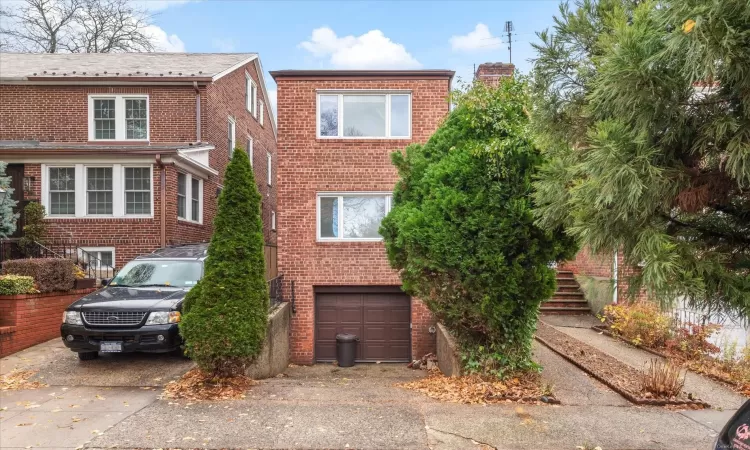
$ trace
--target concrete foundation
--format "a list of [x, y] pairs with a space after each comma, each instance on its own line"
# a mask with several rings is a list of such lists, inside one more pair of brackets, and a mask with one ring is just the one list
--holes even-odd
[[246, 375], [254, 379], [258, 379], [271, 378], [285, 371], [289, 363], [290, 351], [290, 331], [291, 309], [289, 302], [284, 302], [271, 311], [269, 315], [266, 339], [263, 348], [253, 364], [248, 367], [246, 371]]
[[443, 373], [448, 376], [460, 376], [462, 373], [462, 368], [461, 359], [455, 341], [443, 324], [437, 323], [437, 348], [438, 366]]

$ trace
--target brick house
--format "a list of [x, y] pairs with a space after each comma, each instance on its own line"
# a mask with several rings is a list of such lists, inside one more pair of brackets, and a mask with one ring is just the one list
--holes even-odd
[[[105, 264], [120, 267], [135, 256], [171, 244], [209, 240], [223, 176], [231, 154], [230, 147], [238, 147], [250, 153], [259, 189], [263, 198], [262, 212], [270, 275], [275, 276], [276, 144], [276, 124], [270, 111], [262, 67], [257, 54], [178, 54], [140, 53], [118, 54], [22, 54], [0, 53], [0, 160], [7, 162], [20, 212], [29, 201], [39, 201], [46, 207], [49, 244], [70, 243], [100, 259]], [[23, 216], [19, 221], [15, 237], [22, 234]]]
[[389, 210], [392, 191], [398, 177], [388, 155], [415, 142], [426, 142], [449, 112], [448, 97], [454, 72], [442, 70], [387, 71], [355, 71], [286, 70], [271, 72], [278, 87], [279, 160], [279, 271], [284, 274], [287, 293], [293, 281], [296, 310], [292, 323], [291, 360], [303, 364], [335, 360], [335, 335], [340, 332], [351, 332], [359, 336], [358, 359], [364, 361], [407, 361], [435, 350], [434, 321], [422, 302], [403, 293], [399, 276], [389, 266], [382, 240], [377, 231], [381, 220]]

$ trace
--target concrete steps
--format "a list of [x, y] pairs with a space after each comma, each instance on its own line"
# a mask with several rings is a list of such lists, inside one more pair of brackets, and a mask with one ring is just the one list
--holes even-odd
[[540, 310], [543, 314], [562, 314], [571, 315], [588, 314], [591, 312], [587, 302], [574, 276], [573, 272], [567, 271], [558, 271], [556, 276], [557, 282], [557, 289], [551, 298], [542, 303]]

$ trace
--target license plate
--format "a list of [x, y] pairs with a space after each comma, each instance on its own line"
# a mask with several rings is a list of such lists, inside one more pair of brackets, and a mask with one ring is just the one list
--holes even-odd
[[118, 342], [112, 341], [114, 342], [100, 342], [100, 351], [103, 352], [122, 352], [122, 342]]

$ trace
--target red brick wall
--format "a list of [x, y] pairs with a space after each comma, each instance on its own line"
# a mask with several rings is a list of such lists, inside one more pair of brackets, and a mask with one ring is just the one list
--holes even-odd
[[[278, 77], [279, 175], [279, 208], [278, 215], [279, 269], [287, 282], [294, 279], [297, 311], [292, 321], [292, 339], [291, 358], [295, 363], [308, 364], [314, 362], [314, 285], [402, 285], [398, 274], [389, 267], [382, 242], [316, 242], [316, 193], [322, 191], [392, 191], [398, 176], [390, 161], [390, 154], [412, 142], [426, 142], [448, 113], [449, 80], [395, 80], [391, 79], [345, 80], [306, 80]], [[412, 140], [316, 140], [316, 89], [408, 89], [412, 91]], [[435, 349], [435, 337], [427, 330], [434, 322], [423, 304], [417, 299], [412, 300], [412, 355], [417, 358]]]
[[[227, 147], [227, 135], [228, 119], [230, 115], [235, 118], [235, 138], [236, 146], [246, 150], [248, 136], [253, 137], [253, 165], [257, 186], [262, 197], [262, 216], [266, 243], [276, 245], [277, 233], [271, 230], [271, 211], [276, 211], [277, 197], [277, 172], [278, 168], [276, 139], [272, 127], [272, 118], [268, 99], [264, 97], [260, 81], [254, 62], [225, 76], [208, 87], [206, 113], [208, 120], [205, 136], [217, 148], [210, 153], [210, 165], [219, 170], [221, 180], [229, 157], [229, 151]], [[249, 74], [258, 87], [258, 99], [264, 102], [264, 126], [260, 125], [260, 116], [256, 119], [247, 109], [245, 100], [246, 80], [245, 71]], [[272, 154], [272, 185], [268, 187], [267, 178], [267, 152]], [[215, 198], [215, 187], [213, 193]]]
[[0, 358], [21, 350], [60, 336], [60, 328], [63, 311], [71, 304], [96, 289], [84, 289], [62, 292], [9, 296], [0, 296]]
[[88, 142], [88, 94], [125, 94], [136, 93], [149, 95], [150, 143], [184, 143], [196, 141], [195, 93], [192, 86], [149, 86], [139, 87], [117, 86], [78, 86], [0, 85], [0, 97], [2, 101], [0, 108], [0, 140], [37, 140], [42, 142], [81, 143]]
[[[614, 278], [614, 255], [604, 254], [593, 254], [588, 247], [583, 247], [576, 255], [575, 260], [567, 261], [560, 265], [560, 270], [570, 270], [577, 274], [586, 276], [610, 278]], [[618, 301], [623, 302], [631, 300], [646, 300], [648, 296], [645, 290], [641, 290], [632, 298], [628, 297], [629, 284], [629, 278], [638, 274], [641, 268], [626, 263], [623, 256], [622, 252], [617, 252], [618, 264], [617, 270], [618, 288]]]
[[500, 78], [509, 77], [513, 75], [515, 67], [512, 63], [482, 63], [477, 69], [475, 74], [476, 78], [492, 86], [498, 85]]

